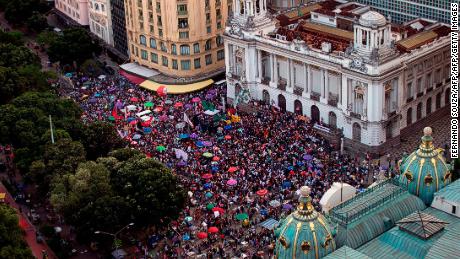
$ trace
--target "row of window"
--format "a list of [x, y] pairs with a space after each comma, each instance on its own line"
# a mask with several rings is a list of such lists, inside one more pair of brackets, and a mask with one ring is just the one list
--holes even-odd
[[[189, 55], [191, 54], [190, 45], [186, 44], [182, 44], [179, 46], [180, 50], [180, 54], [183, 55]], [[216, 37], [216, 44], [218, 48], [224, 44], [223, 37], [219, 35], [219, 36]], [[139, 44], [145, 46], [147, 46], [147, 39], [144, 35], [140, 35], [139, 40]], [[152, 38], [150, 38], [149, 46], [153, 49], [157, 49], [157, 44], [156, 39]], [[200, 44], [198, 43], [194, 43], [193, 46], [193, 50], [194, 54], [196, 54], [200, 53]], [[205, 51], [208, 51], [212, 49], [212, 42], [211, 40], [207, 40], [205, 44]], [[175, 44], [171, 44], [171, 48], [170, 50], [171, 54], [176, 55], [177, 55], [177, 45]], [[162, 51], [167, 53], [168, 49], [165, 43], [161, 41], [160, 44], [160, 48]]]
[[[191, 68], [191, 60], [180, 60], [180, 66], [181, 70], [190, 70]], [[153, 63], [158, 64], [159, 62], [159, 57], [157, 53], [150, 52], [150, 61]], [[225, 56], [225, 54], [224, 50], [221, 50], [217, 51], [217, 61], [219, 61], [224, 60]], [[213, 62], [212, 54], [207, 54], [205, 57], [205, 63], [207, 66], [212, 64]], [[179, 68], [179, 61], [176, 59], [171, 59], [171, 65], [172, 69], [178, 70]], [[197, 58], [193, 60], [194, 68], [194, 69], [198, 69], [201, 68], [201, 58]], [[169, 61], [168, 57], [165, 56], [161, 56], [161, 64], [166, 67], [170, 66], [169, 65]], [[145, 50], [141, 50], [141, 58], [144, 60], [148, 60], [149, 56], [148, 57], [148, 52]], [[136, 55], [138, 55], [137, 51], [137, 47], [136, 50]]]
[[[421, 77], [417, 78], [415, 88], [414, 86], [412, 81], [411, 81], [407, 83], [406, 96], [408, 102], [411, 101], [415, 94], [418, 96], [423, 94], [424, 90], [431, 90], [435, 84], [436, 85], [442, 83], [443, 79], [444, 78], [449, 79], [450, 77], [450, 65], [446, 65], [444, 71], [444, 76], [440, 73], [442, 73], [442, 69], [441, 68], [437, 68], [434, 72], [434, 78], [433, 76], [433, 72], [429, 72], [425, 74], [425, 78]], [[424, 80], [424, 85], [423, 83]]]

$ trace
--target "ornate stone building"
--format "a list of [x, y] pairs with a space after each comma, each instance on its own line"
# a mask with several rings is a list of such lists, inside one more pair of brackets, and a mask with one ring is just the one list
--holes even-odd
[[149, 68], [155, 69], [164, 74], [178, 78], [188, 78], [212, 76], [224, 71], [224, 50], [222, 34], [224, 33], [228, 12], [232, 5], [233, 0], [125, 0], [125, 8], [127, 24], [128, 46], [131, 60]]
[[111, 12], [110, 1], [106, 0], [89, 0], [89, 24], [91, 32], [100, 38], [110, 46], [114, 46]]
[[325, 131], [342, 130], [346, 143], [365, 151], [380, 152], [386, 141], [398, 142], [400, 131], [445, 106], [449, 102], [450, 88], [450, 44], [449, 27], [444, 24], [418, 19], [396, 26], [388, 19], [364, 5], [352, 2], [343, 4], [330, 0], [313, 4], [311, 8], [305, 6], [297, 17], [285, 16], [284, 26], [277, 25], [275, 20], [266, 10], [267, 0], [244, 0], [245, 5], [234, 5], [233, 14], [226, 29], [225, 44], [228, 88], [227, 96], [231, 102], [243, 92], [249, 92], [252, 99], [261, 100], [278, 107], [282, 110], [306, 115], [316, 122], [319, 129]]
[[55, 0], [55, 8], [66, 16], [74, 21], [78, 24], [84, 26], [88, 25], [89, 23], [88, 10], [88, 0]]

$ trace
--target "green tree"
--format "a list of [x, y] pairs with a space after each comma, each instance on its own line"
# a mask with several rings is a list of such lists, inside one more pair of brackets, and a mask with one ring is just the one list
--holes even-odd
[[116, 170], [111, 173], [111, 181], [113, 188], [118, 195], [124, 198], [127, 203], [130, 204], [133, 215], [137, 224], [156, 225], [167, 223], [169, 220], [176, 219], [179, 213], [182, 209], [186, 198], [185, 191], [179, 184], [176, 176], [172, 174], [170, 170], [162, 164], [153, 159], [137, 156], [126, 161]]
[[34, 65], [40, 67], [41, 67], [40, 60], [38, 56], [31, 52], [31, 50], [24, 46], [16, 46], [10, 43], [6, 44], [0, 44], [0, 66], [7, 67], [18, 67], [30, 65]]
[[59, 35], [57, 39], [53, 42], [52, 42], [47, 50], [49, 57], [52, 62], [59, 62], [63, 65], [68, 64], [73, 64], [74, 61], [79, 65], [83, 63], [85, 60], [93, 58], [93, 54], [99, 54], [101, 50], [100, 46], [92, 39], [86, 30], [79, 28], [74, 29], [68, 29], [63, 31], [63, 35]]
[[93, 122], [86, 127], [84, 132], [84, 136], [82, 140], [86, 150], [88, 159], [93, 160], [98, 159], [96, 158], [106, 156], [111, 151], [123, 147], [123, 142], [117, 133], [115, 128], [112, 123], [102, 122]]
[[36, 11], [34, 11], [30, 17], [26, 20], [26, 25], [28, 29], [34, 32], [39, 32], [45, 30], [48, 26], [48, 24], [46, 16]]
[[47, 171], [48, 171], [47, 175], [48, 177], [61, 176], [68, 173], [73, 173], [77, 168], [80, 163], [86, 161], [86, 157], [85, 152], [83, 145], [79, 142], [68, 139], [60, 139], [54, 144], [50, 144], [46, 145], [43, 160], [46, 165]]
[[101, 65], [98, 64], [95, 60], [91, 59], [87, 60], [81, 65], [81, 72], [89, 76], [96, 77], [104, 73], [102, 69], [101, 70]]
[[8, 43], [12, 44], [16, 46], [23, 46], [24, 44], [23, 35], [22, 33], [18, 31], [4, 32], [1, 29], [0, 31], [0, 43], [3, 44], [8, 44]]
[[36, 40], [37, 43], [43, 46], [49, 46], [55, 42], [59, 37], [59, 35], [53, 31], [49, 31], [45, 30], [38, 34]]
[[12, 259], [10, 258], [32, 259], [34, 258], [30, 250], [25, 243], [22, 236], [22, 232], [19, 226], [18, 218], [15, 210], [11, 208], [6, 205], [0, 204], [0, 259]]

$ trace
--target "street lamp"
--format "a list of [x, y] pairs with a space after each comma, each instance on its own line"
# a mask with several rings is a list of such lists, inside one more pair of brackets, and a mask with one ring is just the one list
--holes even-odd
[[122, 228], [116, 232], [115, 233], [111, 233], [99, 230], [94, 232], [96, 234], [103, 234], [111, 236], [114, 238], [114, 243], [115, 251], [116, 249], [117, 251], [120, 246], [119, 242], [116, 241], [120, 240], [117, 238], [117, 235], [121, 233], [124, 230], [135, 224], [131, 222], [132, 223], [130, 223]]

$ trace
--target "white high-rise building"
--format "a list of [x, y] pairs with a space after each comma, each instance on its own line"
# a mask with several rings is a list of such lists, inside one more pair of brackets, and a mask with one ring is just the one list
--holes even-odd
[[450, 31], [447, 25], [426, 20], [418, 19], [396, 26], [388, 19], [364, 5], [353, 2], [325, 1], [313, 4], [311, 8], [305, 7], [297, 13], [292, 11], [277, 17], [283, 26], [279, 26], [266, 8], [267, 0], [233, 0], [233, 14], [226, 29], [225, 42], [227, 85], [227, 96], [230, 102], [242, 100], [240, 92], [249, 92], [252, 99], [262, 100], [283, 110], [305, 115], [318, 123], [318, 128], [330, 132], [342, 128], [346, 144], [353, 144], [354, 148], [379, 153], [387, 141], [398, 142], [401, 131], [442, 108], [449, 102], [450, 88]]
[[109, 0], [88, 0], [89, 9], [89, 23], [90, 31], [109, 45], [114, 47], [113, 35], [112, 22], [110, 2]]

